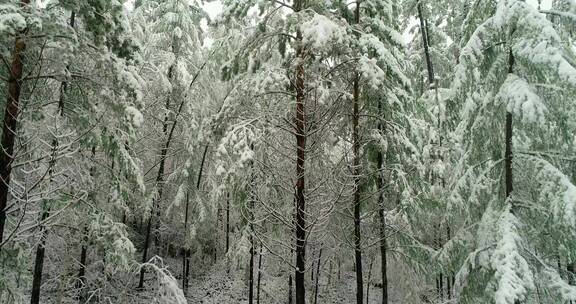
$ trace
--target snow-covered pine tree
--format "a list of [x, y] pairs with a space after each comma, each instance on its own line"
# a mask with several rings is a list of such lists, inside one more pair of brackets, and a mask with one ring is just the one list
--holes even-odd
[[539, 297], [541, 301], [552, 302], [574, 300], [574, 289], [561, 276], [555, 266], [558, 260], [570, 260], [574, 255], [574, 195], [570, 174], [562, 164], [564, 156], [572, 154], [574, 141], [572, 131], [574, 123], [569, 114], [575, 109], [569, 100], [576, 90], [576, 68], [567, 56], [568, 52], [559, 35], [550, 22], [532, 6], [524, 1], [507, 0], [495, 3], [488, 9], [478, 12], [467, 22], [479, 24], [462, 49], [453, 84], [453, 102], [461, 103], [460, 122], [453, 134], [460, 162], [454, 177], [450, 180], [451, 194], [448, 209], [467, 219], [460, 226], [449, 250], [461, 266], [456, 279], [456, 291], [461, 303], [491, 302], [500, 303], [531, 303]]

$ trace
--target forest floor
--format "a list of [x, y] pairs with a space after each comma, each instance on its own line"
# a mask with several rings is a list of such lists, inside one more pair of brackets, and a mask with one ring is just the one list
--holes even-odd
[[[229, 303], [248, 303], [248, 293], [247, 280], [244, 279], [244, 272], [236, 275], [229, 274], [216, 265], [212, 270], [203, 275], [196, 277], [191, 280], [188, 294], [188, 303], [214, 304]], [[342, 274], [339, 282], [332, 282], [329, 287], [326, 277], [320, 279], [317, 304], [347, 304], [355, 302], [356, 285], [354, 272], [346, 272]], [[268, 273], [263, 272], [261, 283], [261, 288], [260, 303], [267, 304], [284, 303], [288, 303], [288, 280], [286, 276], [281, 277]], [[373, 286], [371, 286], [369, 292], [369, 300], [364, 303], [381, 303], [381, 288]], [[314, 285], [311, 285], [311, 280], [307, 277], [308, 281], [307, 292], [308, 303], [314, 303], [313, 299], [314, 293]], [[401, 303], [396, 294], [390, 295], [390, 304]], [[253, 295], [256, 299], [256, 287]]]

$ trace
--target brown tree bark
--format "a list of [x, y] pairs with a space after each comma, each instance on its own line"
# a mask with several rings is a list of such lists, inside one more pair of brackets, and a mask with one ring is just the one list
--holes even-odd
[[[296, 300], [296, 304], [305, 304], [305, 264], [306, 242], [306, 225], [305, 202], [305, 173], [306, 137], [306, 113], [305, 86], [305, 73], [304, 64], [305, 56], [302, 33], [298, 27], [296, 34], [296, 59], [298, 63], [295, 70], [296, 109], [295, 108], [296, 143], [297, 147], [296, 152], [296, 177], [297, 179], [295, 192], [296, 210], [296, 268], [295, 272]], [[304, 0], [296, 0], [293, 5], [295, 13], [302, 11]]]
[[[6, 218], [6, 209], [10, 184], [10, 180], [12, 168], [12, 163], [14, 159], [14, 146], [16, 135], [20, 99], [23, 79], [22, 81], [24, 62], [24, 52], [26, 48], [25, 36], [27, 29], [19, 33], [15, 40], [8, 84], [8, 93], [4, 115], [4, 121], [0, 143], [2, 150], [0, 153], [0, 243], [3, 243], [3, 236]], [[28, 6], [31, 0], [21, 0], [20, 3], [22, 7]]]

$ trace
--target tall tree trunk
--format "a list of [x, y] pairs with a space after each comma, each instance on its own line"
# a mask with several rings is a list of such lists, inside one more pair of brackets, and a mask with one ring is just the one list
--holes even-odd
[[427, 20], [423, 17], [422, 6], [420, 1], [418, 1], [417, 8], [420, 25], [420, 29], [421, 33], [423, 46], [425, 54], [425, 58], [427, 67], [428, 77], [428, 81], [430, 85], [434, 84], [435, 79], [434, 78], [434, 72], [433, 65], [431, 59], [429, 47], [429, 39], [427, 27]]
[[257, 288], [256, 303], [259, 304], [260, 304], [260, 294], [261, 288], [262, 268], [262, 261], [263, 245], [261, 244], [260, 248], [258, 266], [258, 270], [257, 275], [258, 273], [257, 282]]
[[318, 259], [317, 263], [316, 276], [315, 286], [314, 299], [314, 304], [317, 304], [317, 302], [319, 291], [319, 287], [320, 269], [321, 264], [322, 250], [323, 248], [321, 247], [319, 251]]
[[[361, 173], [360, 154], [359, 121], [359, 103], [360, 87], [359, 82], [360, 74], [355, 70], [353, 85], [353, 103], [352, 126], [353, 158], [354, 190], [353, 196], [354, 216], [354, 241], [356, 284], [356, 300], [357, 304], [363, 304], [363, 281], [362, 262], [361, 239], [361, 222], [360, 187], [360, 177]], [[355, 23], [360, 24], [360, 9], [361, 1], [357, 0], [355, 12]]]
[[[4, 114], [4, 121], [1, 142], [2, 152], [0, 152], [0, 245], [3, 241], [3, 236], [6, 218], [6, 209], [9, 190], [12, 167], [12, 163], [14, 158], [14, 148], [17, 126], [17, 121], [19, 113], [19, 107], [22, 84], [24, 52], [26, 47], [26, 43], [23, 36], [27, 33], [27, 29], [19, 33], [15, 40], [13, 52], [7, 91], [7, 99]], [[21, 0], [20, 3], [22, 7], [28, 6], [31, 0]]]
[[[512, 114], [508, 111], [506, 112], [505, 133], [505, 144], [504, 165], [505, 187], [505, 192], [506, 200], [510, 200], [513, 189], [513, 173], [512, 169], [513, 155], [512, 149], [513, 127], [513, 118]], [[514, 67], [515, 59], [512, 52], [512, 48], [509, 51], [508, 69], [508, 73], [514, 73]], [[521, 304], [520, 300], [515, 300], [514, 303], [517, 304]], [[514, 209], [512, 208], [510, 210], [514, 215]], [[512, 202], [507, 202], [510, 204]]]
[[[250, 165], [251, 171], [251, 175], [249, 187], [250, 203], [250, 238], [250, 242], [251, 246], [250, 248], [249, 283], [249, 304], [253, 304], [254, 294], [254, 268], [255, 246], [254, 236], [255, 234], [254, 226], [255, 216], [255, 196], [253, 188], [254, 184], [253, 161], [252, 160]], [[251, 144], [250, 148], [253, 152], [253, 144]]]
[[[305, 304], [305, 264], [306, 242], [305, 183], [305, 170], [306, 134], [306, 120], [305, 79], [304, 61], [305, 57], [302, 32], [299, 27], [296, 32], [296, 55], [298, 63], [295, 70], [296, 109], [295, 109], [296, 143], [297, 147], [296, 152], [297, 157], [296, 162], [296, 176], [297, 180], [295, 193], [296, 209], [296, 266], [295, 275], [296, 297], [296, 304]], [[295, 13], [301, 12], [303, 6], [303, 0], [296, 0], [293, 5]]]

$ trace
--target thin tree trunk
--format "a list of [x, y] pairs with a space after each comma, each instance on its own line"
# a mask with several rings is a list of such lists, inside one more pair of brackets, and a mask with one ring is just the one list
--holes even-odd
[[288, 304], [292, 304], [293, 302], [293, 296], [292, 291], [293, 289], [292, 284], [293, 286], [292, 280], [292, 276], [290, 273], [289, 277], [288, 286]]
[[[155, 182], [158, 193], [155, 200], [152, 205], [152, 209], [150, 212], [147, 222], [146, 229], [146, 233], [141, 263], [143, 264], [148, 261], [148, 251], [150, 243], [151, 225], [152, 227], [154, 214], [160, 210], [153, 210], [155, 209], [159, 209], [159, 201], [161, 200], [163, 189], [163, 182], [165, 166], [165, 162], [167, 157], [167, 152], [171, 143], [172, 135], [176, 125], [176, 120], [172, 125], [171, 130], [161, 150], [159, 167]], [[144, 283], [145, 268], [141, 266], [139, 280], [138, 289], [143, 289]], [[168, 127], [168, 115], [165, 116], [163, 123], [163, 133], [166, 134]], [[171, 66], [168, 72], [168, 78], [172, 79], [173, 67]], [[159, 235], [156, 235], [157, 243], [158, 241]], [[166, 105], [169, 106], [169, 98]]]
[[[299, 27], [296, 32], [296, 55], [298, 63], [295, 70], [296, 109], [295, 109], [296, 143], [297, 147], [296, 152], [297, 157], [296, 162], [296, 178], [297, 178], [295, 195], [296, 207], [296, 266], [295, 275], [296, 297], [296, 304], [305, 304], [305, 264], [306, 242], [305, 183], [305, 167], [306, 135], [306, 113], [305, 86], [305, 75], [304, 64], [305, 56], [303, 42], [303, 36]], [[293, 5], [295, 13], [301, 12], [303, 6], [303, 0], [296, 0]]]
[[338, 265], [337, 278], [339, 282], [341, 279], [341, 262], [339, 258], [338, 259], [338, 263], [337, 263]]
[[257, 288], [256, 303], [259, 304], [260, 304], [260, 294], [261, 288], [262, 268], [262, 260], [263, 246], [261, 243], [259, 255], [258, 267]]
[[[360, 177], [361, 173], [360, 154], [359, 121], [359, 101], [360, 90], [359, 81], [360, 76], [356, 70], [354, 77], [353, 86], [353, 103], [352, 126], [353, 156], [354, 188], [353, 198], [354, 212], [354, 240], [355, 262], [356, 284], [357, 288], [356, 293], [356, 304], [363, 304], [363, 281], [362, 262], [361, 239], [361, 222], [360, 187]], [[361, 1], [357, 0], [355, 12], [355, 23], [360, 24], [360, 9]]]
[[[254, 234], [255, 236], [254, 223], [255, 217], [254, 213], [255, 209], [255, 199], [253, 190], [254, 182], [253, 165], [252, 161], [250, 166], [251, 170], [251, 177], [249, 186], [250, 200], [250, 242], [251, 246], [250, 248], [249, 283], [249, 299], [248, 303], [253, 304], [254, 294], [254, 265], [255, 247]], [[253, 144], [249, 147], [253, 152]]]
[[[85, 300], [85, 294], [84, 289], [86, 285], [86, 274], [85, 276], [86, 269], [86, 265], [88, 246], [88, 227], [86, 224], [82, 237], [83, 241], [81, 245], [80, 262], [79, 268], [78, 279], [76, 287], [78, 291], [77, 300], [78, 298], [79, 303], [83, 303]], [[90, 169], [90, 175], [92, 179], [95, 174], [95, 168], [93, 165]], [[96, 158], [95, 157], [96, 148], [94, 145], [91, 150], [92, 159]], [[63, 114], [63, 110], [61, 108], [61, 115]], [[73, 17], [70, 19], [74, 20]]]
[[317, 304], [317, 302], [319, 291], [319, 286], [320, 268], [321, 264], [322, 250], [323, 248], [321, 247], [319, 251], [318, 259], [317, 263], [316, 276], [315, 286], [314, 299], [314, 304]]
[[329, 262], [329, 267], [328, 276], [327, 285], [330, 286], [331, 284], [332, 276], [333, 266], [333, 262], [331, 258]]
[[[505, 190], [506, 200], [510, 200], [513, 189], [513, 173], [512, 168], [513, 154], [512, 149], [513, 127], [513, 118], [512, 114], [508, 111], [506, 112], [505, 133], [505, 151], [504, 160]], [[509, 51], [508, 73], [513, 73], [515, 60], [511, 48]], [[517, 304], [521, 304], [520, 300], [515, 300], [514, 303]], [[514, 215], [514, 209], [512, 208], [510, 210]], [[512, 202], [507, 202], [510, 204]]]
[[[187, 261], [187, 250], [188, 250], [186, 246], [187, 240], [184, 240], [185, 248], [182, 252], [182, 286], [184, 295], [186, 296], [188, 292], [188, 286], [186, 273]], [[189, 190], [187, 190], [186, 195], [185, 217], [184, 231], [186, 238], [187, 238], [189, 211]]]
[[[14, 157], [14, 146], [16, 134], [19, 111], [19, 107], [22, 84], [24, 53], [26, 46], [24, 36], [28, 30], [26, 28], [23, 32], [19, 33], [15, 40], [13, 53], [7, 90], [8, 93], [4, 115], [4, 121], [1, 142], [2, 152], [0, 152], [0, 245], [3, 241], [3, 236], [6, 217], [6, 210], [12, 168], [12, 164]], [[29, 6], [30, 0], [21, 0], [19, 4], [23, 7]]]
[[[382, 304], [388, 304], [388, 291], [387, 268], [387, 242], [386, 225], [386, 221], [384, 211], [384, 196], [383, 189], [384, 185], [383, 170], [383, 156], [380, 151], [377, 156], [378, 170], [380, 170], [379, 177], [377, 181], [377, 186], [380, 192], [378, 196], [378, 212], [380, 223], [379, 231], [380, 235], [380, 250], [381, 262], [382, 296]], [[380, 130], [382, 127], [380, 124]]]
[[420, 28], [422, 39], [423, 46], [425, 54], [425, 58], [427, 67], [428, 77], [428, 81], [431, 86], [434, 82], [434, 72], [429, 49], [429, 40], [427, 28], [426, 24], [427, 22], [423, 15], [421, 2], [418, 0], [417, 8], [419, 21], [420, 23]]
[[78, 276], [78, 282], [77, 286], [78, 292], [78, 301], [81, 303], [85, 302], [85, 296], [84, 289], [86, 285], [86, 277], [85, 272], [86, 268], [87, 252], [87, 245], [83, 244], [81, 248], [80, 261], [80, 266]]
[[227, 195], [226, 206], [226, 253], [228, 253], [229, 249], [229, 245], [230, 225], [230, 194], [228, 191]]
[[367, 278], [366, 296], [366, 304], [369, 304], [369, 296], [370, 286], [373, 263], [373, 262], [372, 258], [369, 265], [368, 280]]
[[312, 283], [314, 280], [314, 271], [315, 261], [313, 260], [311, 265], [310, 266], [310, 279]]
[[[384, 187], [385, 183], [384, 166], [384, 156], [381, 149], [378, 149], [377, 158], [377, 163], [378, 177], [376, 183], [378, 190], [378, 200], [377, 204], [378, 208], [379, 224], [380, 249], [381, 265], [382, 293], [382, 304], [388, 304], [388, 291], [387, 268], [387, 244], [386, 221], [384, 210], [385, 210], [384, 201]], [[386, 129], [384, 124], [380, 121], [378, 124], [378, 128], [382, 136], [386, 136]], [[382, 111], [382, 103], [378, 102], [378, 115], [383, 118], [385, 117]]]
[[254, 279], [254, 243], [253, 236], [250, 236], [251, 247], [250, 247], [249, 278], [249, 291], [248, 302], [249, 304], [253, 304]]
[[[190, 264], [191, 252], [189, 248], [186, 248], [185, 253], [185, 272], [184, 270], [185, 283], [186, 283], [184, 287], [187, 291], [189, 285], [190, 275]], [[203, 152], [200, 167], [197, 178], [196, 186], [196, 190], [199, 192], [202, 179], [207, 153], [209, 146], [207, 143], [206, 145]], [[187, 228], [186, 230], [186, 235], [187, 233]], [[188, 210], [188, 206], [187, 204], [187, 208]], [[187, 203], [188, 205], [188, 200]]]
[[[575, 263], [571, 262], [567, 262], [566, 271], [567, 269], [568, 284], [570, 285], [574, 285], [575, 281], [574, 279], [575, 271]], [[573, 304], [574, 303], [573, 301], [569, 301], [569, 304]]]
[[[41, 219], [40, 220], [40, 235], [41, 233], [40, 241], [36, 250], [35, 263], [34, 268], [32, 289], [31, 298], [31, 304], [38, 304], [40, 299], [40, 293], [42, 281], [45, 252], [46, 239], [48, 234], [48, 231], [45, 226], [43, 222], [49, 217], [50, 213], [50, 207], [45, 199], [43, 203]], [[52, 183], [53, 169], [56, 161], [58, 148], [58, 142], [55, 138], [52, 142], [52, 157], [49, 163], [48, 176], [49, 174], [49, 182]]]
[[[36, 251], [34, 268], [32, 288], [31, 299], [30, 304], [38, 304], [40, 300], [40, 293], [42, 281], [44, 259], [45, 255], [45, 247], [47, 235], [47, 230], [42, 224], [41, 229], [41, 238]], [[43, 210], [41, 218], [41, 223], [49, 216], [50, 212], [50, 208], [44, 203]]]

